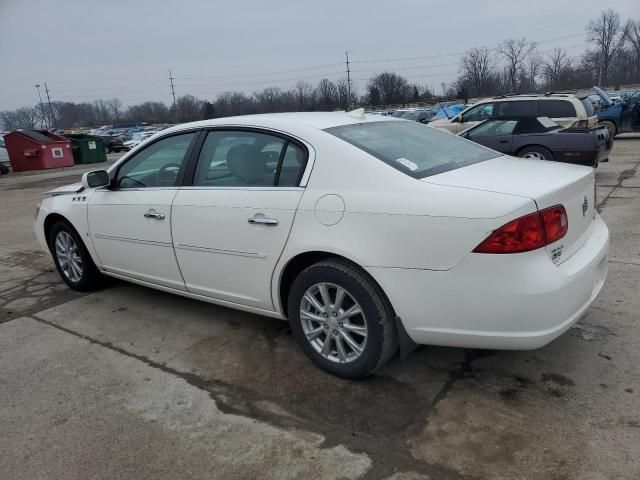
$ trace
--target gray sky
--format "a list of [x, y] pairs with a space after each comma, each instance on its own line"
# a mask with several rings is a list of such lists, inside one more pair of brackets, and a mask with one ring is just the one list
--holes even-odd
[[[345, 75], [344, 52], [349, 51], [356, 88], [362, 92], [370, 75], [388, 69], [405, 75], [410, 81], [440, 89], [440, 83], [454, 80], [461, 52], [476, 46], [493, 46], [505, 38], [523, 36], [540, 42], [539, 49], [543, 51], [561, 46], [577, 56], [585, 47], [585, 25], [606, 6], [618, 11], [624, 18], [640, 18], [640, 0], [545, 0], [527, 1], [501, 0], [453, 0], [440, 2], [421, 0], [327, 0], [308, 2], [297, 0], [222, 0], [0, 0], [0, 111], [37, 103], [35, 84], [47, 82], [53, 100], [87, 101], [118, 96], [126, 105], [146, 100], [171, 101], [167, 69], [172, 68], [178, 96], [188, 93], [211, 99], [219, 92], [233, 90], [251, 92], [269, 86], [292, 87], [299, 78], [313, 84], [324, 77], [335, 80]], [[270, 73], [307, 68], [303, 71]]]

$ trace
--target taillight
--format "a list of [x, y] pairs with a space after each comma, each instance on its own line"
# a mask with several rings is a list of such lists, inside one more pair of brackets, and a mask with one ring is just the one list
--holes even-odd
[[566, 235], [568, 228], [568, 220], [565, 208], [561, 204], [519, 218], [508, 223], [495, 231], [472, 251], [476, 253], [484, 253], [501, 254], [526, 252], [540, 248], [557, 241]]
[[557, 205], [546, 209], [539, 212], [543, 221], [546, 238], [546, 244], [554, 243], [562, 238], [566, 235], [568, 228], [568, 220], [565, 208], [561, 205]]

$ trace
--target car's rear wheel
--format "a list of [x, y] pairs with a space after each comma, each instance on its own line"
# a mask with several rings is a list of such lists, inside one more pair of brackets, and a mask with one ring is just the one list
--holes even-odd
[[300, 346], [316, 365], [338, 376], [346, 378], [361, 378], [367, 376], [386, 363], [397, 351], [397, 336], [394, 324], [394, 317], [391, 307], [371, 279], [358, 269], [346, 262], [336, 259], [316, 263], [300, 273], [292, 285], [288, 300], [288, 311], [293, 334]]
[[547, 148], [540, 146], [529, 146], [521, 150], [518, 154], [519, 157], [524, 158], [528, 158], [540, 160], [544, 160], [553, 161], [554, 159], [553, 155]]
[[101, 286], [103, 278], [93, 261], [84, 244], [75, 230], [71, 225], [64, 221], [59, 221], [53, 225], [49, 234], [49, 246], [57, 269], [61, 277], [70, 288], [80, 291], [91, 291]]
[[9, 173], [9, 168], [7, 165], [0, 163], [0, 175], [4, 175]]
[[610, 138], [611, 139], [613, 139], [617, 134], [617, 130], [616, 126], [613, 122], [605, 120], [598, 122], [599, 127], [607, 128], [609, 130]]

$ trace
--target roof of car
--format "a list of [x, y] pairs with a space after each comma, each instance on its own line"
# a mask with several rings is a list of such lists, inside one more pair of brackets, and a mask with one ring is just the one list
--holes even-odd
[[561, 93], [547, 92], [549, 93], [529, 94], [525, 94], [505, 95], [492, 97], [488, 99], [484, 99], [480, 101], [482, 101], [499, 99], [505, 101], [510, 101], [532, 99], [544, 99], [567, 98], [576, 98], [576, 95], [571, 93]]
[[192, 128], [201, 128], [217, 126], [237, 125], [238, 126], [277, 127], [287, 125], [300, 125], [323, 130], [332, 127], [367, 122], [394, 121], [400, 121], [387, 116], [367, 114], [362, 116], [352, 115], [347, 112], [342, 111], [340, 112], [303, 112], [281, 113], [261, 114], [227, 117], [200, 121], [177, 125], [162, 131], [164, 133]]

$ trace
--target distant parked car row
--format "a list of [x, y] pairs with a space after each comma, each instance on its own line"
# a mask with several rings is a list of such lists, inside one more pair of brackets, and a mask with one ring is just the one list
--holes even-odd
[[466, 105], [456, 102], [441, 102], [429, 107], [401, 108], [403, 109], [372, 111], [368, 113], [383, 116], [390, 116], [396, 118], [400, 118], [425, 124], [437, 118], [450, 118], [464, 109]]

